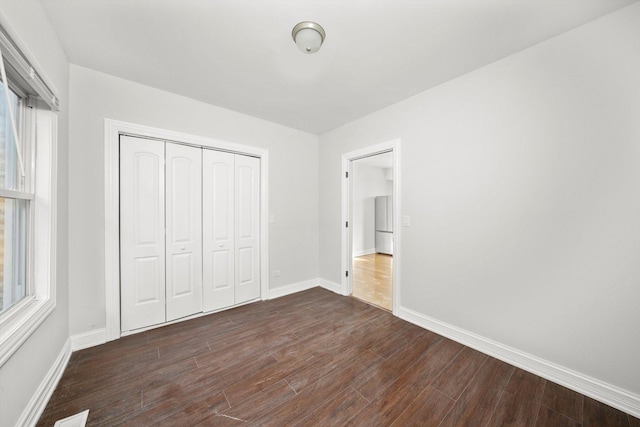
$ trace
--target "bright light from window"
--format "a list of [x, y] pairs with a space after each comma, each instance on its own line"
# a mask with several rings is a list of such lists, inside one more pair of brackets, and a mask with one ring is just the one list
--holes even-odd
[[[22, 199], [18, 196], [12, 199], [11, 194], [4, 194], [5, 197], [0, 197], [0, 315], [28, 295], [26, 267], [27, 251], [28, 209], [30, 201]], [[16, 145], [11, 125], [4, 86], [0, 84], [0, 189], [23, 191], [19, 176], [19, 169], [16, 150]], [[17, 94], [10, 90], [9, 97], [14, 112], [19, 112], [20, 99]]]

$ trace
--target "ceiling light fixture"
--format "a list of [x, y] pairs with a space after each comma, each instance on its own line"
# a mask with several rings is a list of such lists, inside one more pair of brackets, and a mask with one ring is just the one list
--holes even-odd
[[305, 53], [309, 54], [317, 52], [321, 46], [325, 38], [325, 31], [319, 24], [308, 21], [303, 21], [294, 26], [292, 33], [292, 37], [299, 49]]

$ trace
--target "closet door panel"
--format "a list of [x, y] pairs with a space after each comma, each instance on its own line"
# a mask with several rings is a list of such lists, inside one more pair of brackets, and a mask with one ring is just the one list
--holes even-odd
[[234, 154], [204, 149], [203, 154], [203, 249], [204, 254], [203, 275], [204, 311], [216, 310], [234, 305], [235, 261], [235, 238], [234, 234], [235, 222], [234, 190], [235, 186], [234, 163]]
[[121, 330], [127, 331], [165, 322], [165, 254], [164, 225], [165, 221], [164, 196], [164, 143], [126, 136], [120, 138], [120, 234], [121, 256]]
[[235, 175], [236, 179], [235, 194], [235, 200], [237, 224], [236, 229], [236, 258], [235, 305], [244, 302], [260, 297], [260, 264], [259, 259], [260, 241], [259, 237], [260, 233], [259, 211], [260, 201], [260, 162], [258, 158], [240, 155], [235, 156]]
[[201, 164], [202, 149], [171, 143], [166, 143], [166, 260], [166, 305], [167, 321], [202, 312], [202, 243]]

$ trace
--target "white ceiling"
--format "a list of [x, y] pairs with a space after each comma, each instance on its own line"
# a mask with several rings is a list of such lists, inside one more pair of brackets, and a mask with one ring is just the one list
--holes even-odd
[[[320, 134], [489, 63], [531, 46], [638, 0], [371, 0], [367, 1], [297, 0], [40, 0], [71, 62], [83, 66], [315, 134]], [[312, 20], [321, 24], [327, 32], [325, 43], [317, 54], [307, 55], [299, 51], [291, 38], [291, 28], [302, 20]]]

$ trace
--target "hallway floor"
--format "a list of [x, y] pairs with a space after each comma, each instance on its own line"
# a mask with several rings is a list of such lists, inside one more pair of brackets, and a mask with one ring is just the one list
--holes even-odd
[[392, 311], [392, 272], [393, 256], [376, 253], [353, 258], [353, 296], [359, 299], [389, 311]]

